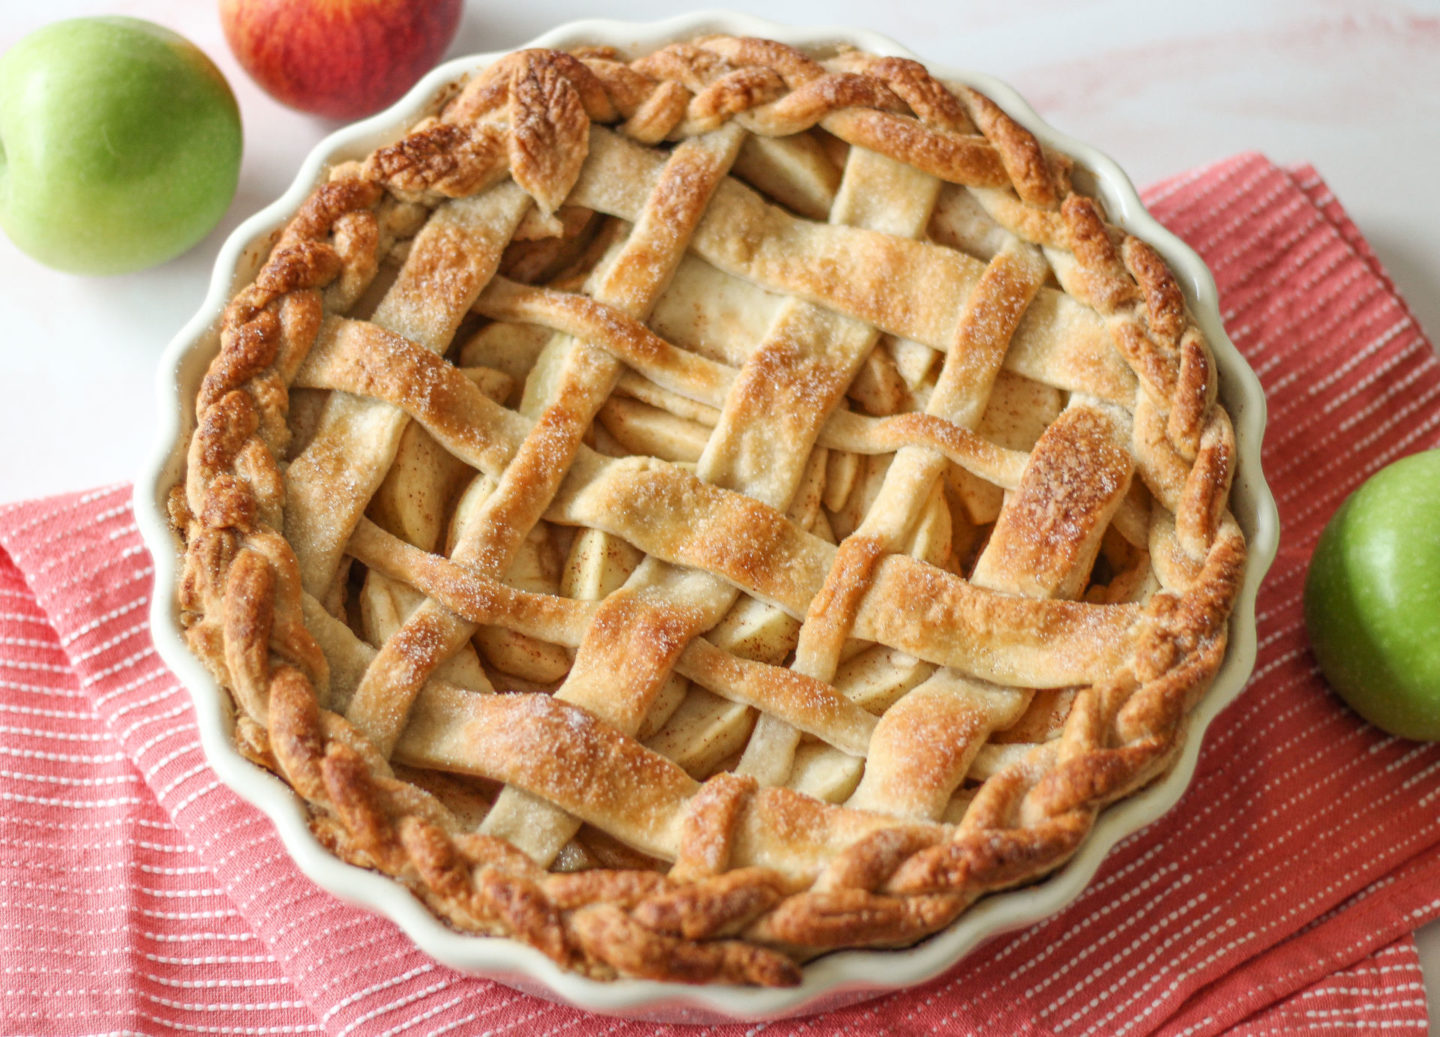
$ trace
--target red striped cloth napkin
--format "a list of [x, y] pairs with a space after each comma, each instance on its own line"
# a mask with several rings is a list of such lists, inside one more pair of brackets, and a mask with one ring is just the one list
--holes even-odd
[[[1412, 930], [1440, 913], [1440, 748], [1388, 739], [1339, 705], [1315, 673], [1301, 625], [1300, 592], [1308, 555], [1325, 517], [1368, 472], [1440, 439], [1440, 363], [1365, 243], [1312, 169], [1280, 169], [1259, 156], [1242, 156], [1158, 185], [1147, 194], [1154, 213], [1204, 254], [1220, 284], [1227, 326], [1264, 381], [1272, 410], [1264, 463], [1281, 506], [1285, 543], [1260, 598], [1260, 659], [1250, 687], [1211, 727], [1192, 788], [1172, 813], [1117, 846], [1086, 893], [1055, 918], [991, 942], [936, 982], [813, 1019], [775, 1023], [770, 1032], [1251, 1035], [1374, 1029], [1425, 1031], [1427, 1012]], [[7, 1033], [200, 1033], [473, 1034], [656, 1033], [665, 1027], [600, 1019], [446, 969], [415, 950], [391, 924], [344, 905], [312, 886], [289, 861], [269, 823], [220, 784], [201, 756], [189, 699], [152, 650], [146, 618], [153, 575], [122, 487], [0, 508], [0, 1031]], [[719, 1027], [737, 1037], [757, 1028]]]

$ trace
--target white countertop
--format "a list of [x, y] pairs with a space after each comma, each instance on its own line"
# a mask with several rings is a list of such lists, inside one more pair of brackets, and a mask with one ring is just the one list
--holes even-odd
[[[934, 63], [974, 68], [1008, 81], [1054, 126], [1111, 154], [1139, 185], [1242, 151], [1262, 151], [1279, 163], [1309, 161], [1319, 170], [1372, 245], [1433, 342], [1440, 333], [1440, 213], [1435, 187], [1440, 154], [1440, 5], [1432, 0], [1218, 0], [1182, 6], [1153, 0], [979, 0], [877, 5], [871, 0], [743, 0], [732, 7], [783, 22], [858, 25], [887, 34]], [[231, 57], [219, 27], [215, 4], [193, 0], [50, 0], [0, 6], [0, 51], [43, 23], [74, 15], [124, 13], [157, 21], [192, 39], [216, 61], [237, 93], [247, 137], [239, 191], [220, 227], [191, 252], [155, 270], [111, 279], [82, 279], [41, 268], [0, 237], [0, 458], [0, 502], [132, 479], [150, 443], [154, 369], [167, 342], [200, 305], [220, 243], [243, 218], [283, 192], [304, 155], [335, 125], [283, 109], [253, 85]], [[450, 55], [514, 48], [560, 22], [598, 14], [650, 20], [677, 13], [672, 3], [643, 0], [606, 8], [563, 0], [488, 5], [471, 0]], [[1440, 922], [1419, 936], [1433, 1015], [1440, 1004]]]

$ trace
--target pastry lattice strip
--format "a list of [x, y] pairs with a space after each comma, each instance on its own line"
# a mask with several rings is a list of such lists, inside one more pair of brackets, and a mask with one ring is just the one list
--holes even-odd
[[[316, 359], [324, 359], [326, 355], [324, 343], [319, 349], [315, 350], [315, 353], [311, 355], [318, 358]], [[304, 374], [302, 374], [302, 379], [304, 379]], [[429, 379], [419, 379], [423, 381]], [[410, 380], [409, 378], [404, 380]]]
[[[513, 841], [524, 839], [527, 834], [531, 835], [539, 831], [545, 830], [546, 826], [539, 823], [534, 814], [540, 812], [532, 809], [527, 816], [523, 816], [517, 821], [503, 828], [492, 826], [491, 822], [487, 821], [487, 829], [507, 835]], [[377, 687], [384, 689], [387, 697], [395, 695], [393, 673], [387, 673], [382, 670], [383, 677], [378, 680], [373, 680], [366, 686]], [[404, 646], [402, 650], [406, 655], [405, 663], [414, 668], [413, 650], [410, 646], [414, 639], [410, 641], [401, 641]], [[606, 702], [592, 698], [589, 702], [590, 708], [602, 716], [606, 716]], [[352, 710], [351, 717], [361, 723], [362, 728], [367, 725], [362, 720], [358, 720], [357, 713], [363, 717], [365, 713], [364, 708], [365, 704], [362, 699], [362, 709], [358, 711]], [[918, 223], [921, 227], [928, 218], [928, 210], [922, 206]], [[632, 732], [637, 725], [636, 719], [632, 718], [627, 722], [622, 722], [622, 730], [628, 727]], [[868, 346], [871, 340], [869, 336], [865, 335], [862, 327], [860, 340], [862, 347]], [[775, 472], [778, 466], [771, 464], [766, 464], [762, 470], [771, 473]], [[440, 643], [454, 646], [455, 640], [453, 633], [447, 640]], [[382, 745], [393, 740], [393, 734], [380, 739]], [[412, 617], [412, 623], [419, 619], [429, 618], [427, 613], [423, 613], [418, 617]], [[499, 806], [503, 809], [508, 808], [507, 800], [502, 797]], [[559, 847], [551, 844], [547, 857], [553, 854]], [[386, 701], [383, 705], [393, 711], [393, 701]], [[618, 719], [614, 716], [614, 711], [610, 710], [611, 716], [606, 718], [614, 722]], [[614, 667], [602, 668], [602, 672], [613, 672]], [[739, 427], [744, 428], [751, 423], [745, 422], [739, 422]], [[505, 528], [513, 530], [516, 526], [512, 523]], [[461, 633], [461, 638], [467, 635], [470, 631], [466, 630]], [[781, 437], [783, 441], [790, 441], [790, 436]], [[807, 389], [802, 386], [802, 395]], [[506, 471], [514, 472], [513, 467]], [[1003, 348], [997, 352], [1003, 354]], [[873, 161], [884, 161], [877, 158]], [[921, 193], [920, 198], [925, 198]], [[729, 604], [727, 599], [724, 604]], [[555, 827], [552, 822], [551, 828]]]
[[[803, 473], [818, 427], [875, 341], [875, 332], [864, 324], [838, 319], [803, 302], [783, 307], [733, 383], [715, 428], [697, 464], [698, 478], [743, 491], [759, 501], [786, 507]], [[604, 633], [582, 646], [575, 664], [593, 686], [589, 698], [613, 692], [614, 674], [632, 672], [635, 659], [644, 659], [648, 669], [636, 675], [633, 697], [641, 714], [648, 709], [668, 672], [668, 660], [645, 654], [642, 644], [680, 608], [688, 614], [687, 630], [677, 635], [682, 640], [714, 625], [736, 601], [737, 589], [727, 583], [668, 566], [643, 563], [626, 584], [634, 598], [616, 598], [615, 620], [597, 628]], [[846, 223], [858, 207], [855, 200], [892, 186], [893, 177], [902, 174], [886, 159], [857, 151], [848, 170], [831, 220]], [[929, 214], [923, 191], [917, 197], [909, 231], [918, 234]], [[534, 831], [534, 817], [524, 817], [511, 831]], [[573, 702], [572, 677], [557, 694]], [[560, 848], [555, 844], [539, 849], [544, 862]], [[785, 415], [781, 428], [774, 428], [774, 415]], [[628, 729], [631, 734], [639, 727], [637, 716]], [[503, 795], [496, 811], [507, 804]]]
[[[720, 39], [676, 46], [628, 67], [611, 54], [517, 56], [496, 66], [399, 146], [339, 172], [287, 230], [261, 277], [229, 309], [219, 360], [202, 389], [186, 497], [175, 509], [190, 546], [182, 603], [196, 615], [190, 638], [243, 704], [254, 748], [332, 818], [341, 850], [414, 881], [456, 923], [516, 933], [559, 957], [626, 972], [785, 981], [768, 945], [802, 956], [840, 943], [903, 942], [941, 926], [979, 892], [1030, 873], [1015, 862], [1058, 861], [1084, 832], [1098, 803], [1155, 772], [1175, 745], [1174, 718], [1216, 663], [1243, 547], [1223, 504], [1233, 450], [1198, 333], [1175, 310], [1173, 280], [1144, 245], [1112, 235], [1028, 135], [972, 91], [960, 103], [912, 63], [844, 54], [825, 67], [778, 44]], [[945, 668], [1018, 687], [1077, 687], [1062, 735], [989, 775], [956, 828], [824, 805], [722, 773], [700, 785], [632, 737], [669, 665], [851, 752], [883, 730], [829, 685], [848, 636], [896, 647], [940, 668], [891, 708], [897, 718], [927, 701], [972, 705], [1004, 693], [958, 686]], [[680, 232], [703, 262], [803, 300], [804, 327], [859, 321], [885, 331], [918, 385], [933, 349], [945, 358], [925, 415], [864, 417], [813, 403], [796, 411], [794, 448], [769, 493], [724, 456], [766, 346], [734, 368], [660, 342], [640, 322], [668, 275], [708, 277], [675, 249], [646, 256], [645, 230], [667, 239], [647, 198], [711, 134], [723, 155]], [[895, 235], [807, 223], [765, 206], [724, 173], [741, 143], [729, 120], [756, 132], [792, 132], [813, 125], [971, 187], [1000, 232], [989, 265], [932, 244], [911, 242], [931, 216]], [[674, 865], [666, 881], [547, 878], [394, 776], [384, 757], [395, 744], [414, 758], [482, 774], [544, 798], [513, 815], [559, 810], [601, 824]], [[532, 197], [547, 214], [567, 201], [636, 224], [635, 252], [659, 273], [649, 288], [578, 303], [494, 277], [504, 243], [527, 221]], [[1026, 461], [973, 435], [996, 364], [958, 365], [953, 328], [999, 300], [974, 288], [1028, 263], [1039, 245], [1079, 304], [1024, 275], [1022, 315], [995, 341], [1007, 367], [1069, 391], [1071, 403]], [[450, 561], [409, 549], [359, 517], [412, 417], [446, 450], [495, 482]], [[673, 463], [604, 457], [579, 443], [625, 363], [658, 386], [717, 413], [696, 475]], [[541, 519], [614, 535], [648, 555], [628, 587], [593, 605], [514, 591], [498, 582], [521, 540]], [[915, 517], [903, 488], [933, 482], [943, 459], [986, 475], [1011, 493], [970, 581], [896, 552]], [[473, 305], [497, 318], [522, 312], [590, 344], [546, 349], [559, 374], [526, 388], [541, 409], [522, 415], [495, 404], [464, 374], [438, 359]], [[555, 699], [468, 692], [427, 678], [482, 622], [580, 646], [576, 668]], [[838, 549], [783, 513], [817, 442], [863, 453], [897, 452], [875, 513]], [[696, 636], [725, 610], [646, 602], [646, 593], [668, 581], [686, 590], [698, 581], [722, 603], [741, 592], [801, 618], [798, 672], [742, 660]], [[345, 545], [373, 570], [408, 579], [431, 597], [374, 656], [324, 611], [340, 592]], [[1098, 540], [1111, 521], [1148, 545], [1162, 592], [1148, 606], [1025, 599], [1082, 591]], [[602, 726], [598, 674], [609, 636], [665, 640], [659, 664], [638, 671], [629, 720]], [[412, 242], [398, 276], [366, 321], [323, 315], [327, 300], [343, 313], [376, 274], [376, 247], [435, 195], [450, 195]], [[264, 401], [291, 382], [333, 391], [317, 428], [278, 486], [284, 439]], [[985, 728], [1010, 722], [958, 709], [963, 745], [934, 792], [904, 805], [915, 817], [937, 816]], [[589, 123], [618, 119], [635, 140], [694, 137], [664, 160]], [[497, 905], [532, 886], [555, 913], [525, 920]], [[1104, 493], [1070, 492], [1066, 463], [1107, 471]], [[1113, 455], [1128, 437], [1153, 504], [1125, 494], [1130, 461]], [[1057, 501], [1083, 517], [1084, 533], [1050, 541]], [[596, 781], [608, 768], [633, 795], [630, 813]], [[660, 529], [632, 507], [637, 498], [664, 503], [672, 519]], [[576, 765], [566, 774], [542, 763], [546, 739]], [[354, 465], [346, 440], [368, 443], [369, 466]], [[272, 533], [282, 515], [300, 561]], [[956, 629], [992, 637], [984, 648], [953, 638]], [[861, 801], [892, 801], [880, 780]], [[406, 723], [415, 696], [435, 707]], [[862, 906], [873, 922], [840, 932]], [[748, 169], [783, 153], [752, 149]], [[644, 261], [611, 268], [624, 283]], [[1134, 433], [1112, 405], [1135, 408]], [[565, 705], [567, 689], [593, 710]]]

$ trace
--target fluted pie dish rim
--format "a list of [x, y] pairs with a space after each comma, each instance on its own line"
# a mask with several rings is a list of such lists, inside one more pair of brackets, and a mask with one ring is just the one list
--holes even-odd
[[[157, 563], [151, 618], [157, 650], [192, 692], [205, 756], [225, 783], [272, 818], [290, 855], [311, 879], [334, 894], [393, 920], [420, 948], [440, 962], [588, 1010], [646, 1019], [693, 1022], [775, 1018], [822, 1010], [923, 981], [945, 970], [988, 937], [1048, 917], [1080, 894], [1112, 845], [1172, 807], [1191, 780], [1202, 735], [1213, 717], [1239, 693], [1249, 676], [1256, 650], [1254, 603], [1259, 583], [1276, 550], [1279, 521], [1259, 463], [1266, 407], [1258, 381], [1223, 332], [1213, 280], [1196, 255], [1146, 213], [1132, 185], [1109, 158], [1051, 129], [1010, 89], [989, 76], [930, 66], [939, 77], [978, 88], [1048, 147], [1070, 155], [1093, 184], [1110, 221], [1151, 245], [1173, 270], [1219, 368], [1220, 397], [1235, 427], [1236, 467], [1230, 505], [1247, 541], [1248, 559], [1229, 623], [1229, 647], [1209, 689], [1191, 714], [1187, 738], [1165, 773], [1145, 788], [1104, 808], [1083, 843], [1063, 866], [1038, 882], [985, 896], [940, 932], [904, 950], [836, 950], [805, 964], [799, 985], [780, 988], [677, 984], [626, 978], [601, 982], [560, 968], [543, 954], [511, 938], [467, 936], [448, 927], [392, 879], [338, 860], [314, 837], [302, 802], [288, 787], [251, 763], [235, 749], [233, 709], [212, 675], [186, 648], [173, 589], [181, 575], [181, 559], [166, 506], [171, 490], [183, 476], [186, 439], [194, 423], [193, 404], [217, 342], [219, 316], [234, 292], [252, 275], [279, 228], [334, 163], [361, 157], [411, 124], [457, 81], [503, 56], [499, 53], [458, 58], [436, 69], [389, 111], [335, 133], [312, 151], [286, 194], [238, 227], [220, 253], [205, 304], [168, 347], [158, 375], [160, 414], [155, 448], [136, 486], [136, 507], [141, 529]], [[800, 47], [847, 43], [872, 54], [917, 57], [893, 41], [861, 30], [790, 28], [737, 14], [702, 13], [656, 23], [572, 22], [538, 38], [530, 46], [558, 48], [608, 44], [628, 53], [643, 53], [669, 42], [711, 32], [768, 38]]]

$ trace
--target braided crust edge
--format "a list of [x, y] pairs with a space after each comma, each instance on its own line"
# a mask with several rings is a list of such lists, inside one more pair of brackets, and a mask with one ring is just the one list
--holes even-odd
[[[1226, 506], [1236, 453], [1229, 421], [1215, 400], [1214, 361], [1171, 272], [1153, 248], [1107, 223], [1097, 203], [1071, 189], [1068, 164], [974, 89], [951, 91], [913, 61], [844, 54], [839, 72], [773, 41], [716, 37], [677, 44], [628, 64], [614, 50], [522, 51], [494, 63], [400, 141], [335, 171], [286, 225], [263, 268], [223, 313], [219, 351], [200, 387], [185, 483], [170, 496], [172, 524], [186, 545], [180, 597], [189, 643], [238, 703], [236, 737], [241, 752], [282, 776], [309, 805], [313, 832], [337, 856], [398, 878], [457, 930], [518, 938], [567, 968], [598, 977], [779, 985], [798, 983], [800, 962], [834, 948], [908, 945], [944, 927], [986, 892], [1033, 880], [1061, 865], [1081, 845], [1101, 807], [1163, 774], [1184, 740], [1187, 715], [1219, 667], [1245, 560], [1244, 538]], [[1133, 660], [1106, 682], [1079, 690], [1061, 737], [987, 781], [961, 824], [946, 836], [903, 823], [866, 837], [835, 859], [812, 887], [800, 889], [763, 867], [724, 872], [727, 831], [754, 783], [722, 772], [705, 783], [686, 820], [715, 845], [669, 872], [606, 870], [551, 875], [504, 841], [466, 831], [437, 799], [403, 780], [345, 719], [322, 708], [327, 662], [303, 621], [298, 563], [281, 534], [288, 387], [317, 334], [327, 299], [354, 300], [373, 275], [385, 230], [376, 213], [385, 197], [429, 202], [474, 193], [509, 174], [548, 213], [562, 202], [579, 171], [587, 126], [601, 121], [644, 143], [703, 133], [735, 117], [756, 132], [791, 133], [820, 122], [837, 135], [966, 186], [999, 189], [996, 217], [1025, 239], [1073, 257], [1070, 289], [1109, 321], [1117, 347], [1139, 379], [1135, 436], [1142, 478], [1174, 519], [1163, 560], [1179, 590], [1157, 593], [1145, 610]], [[508, 108], [511, 130], [489, 117]]]

